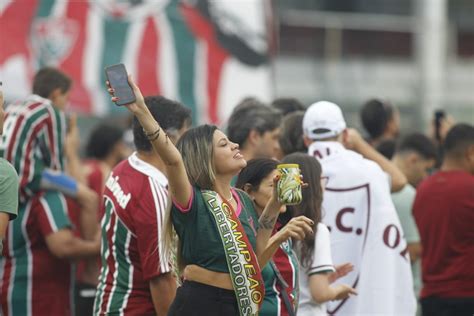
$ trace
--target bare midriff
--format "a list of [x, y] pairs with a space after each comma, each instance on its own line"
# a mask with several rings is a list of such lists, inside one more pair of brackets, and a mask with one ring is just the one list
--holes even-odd
[[229, 273], [217, 272], [206, 269], [196, 265], [187, 265], [184, 270], [183, 275], [184, 275], [184, 279], [188, 281], [192, 281], [212, 286], [220, 288], [229, 290], [233, 290], [231, 279]]

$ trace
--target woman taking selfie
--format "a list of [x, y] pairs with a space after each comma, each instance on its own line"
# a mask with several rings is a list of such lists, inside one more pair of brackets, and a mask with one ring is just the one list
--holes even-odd
[[[225, 134], [214, 126], [204, 125], [189, 130], [181, 137], [176, 148], [150, 114], [143, 101], [143, 96], [133, 81], [129, 79], [136, 98], [135, 102], [126, 106], [138, 119], [156, 152], [165, 163], [172, 205], [165, 221], [164, 243], [170, 248], [172, 237], [172, 226], [175, 230], [178, 238], [177, 260], [180, 270], [187, 265], [194, 265], [206, 271], [201, 279], [198, 274], [190, 280], [186, 280], [178, 290], [175, 300], [170, 308], [169, 315], [256, 315], [263, 300], [264, 292], [259, 263], [264, 265], [262, 258], [281, 207], [274, 191], [257, 222], [250, 198], [243, 192], [232, 189], [230, 185], [231, 180], [247, 163], [239, 151], [238, 145], [228, 140]], [[112, 101], [118, 101], [113, 96]]]

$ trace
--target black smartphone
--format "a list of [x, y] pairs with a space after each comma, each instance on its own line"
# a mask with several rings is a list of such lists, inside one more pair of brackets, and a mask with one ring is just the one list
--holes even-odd
[[436, 139], [438, 142], [441, 141], [441, 136], [440, 132], [441, 124], [441, 120], [445, 118], [446, 115], [444, 111], [442, 110], [437, 110], [434, 115], [435, 123], [435, 135]]
[[133, 91], [128, 81], [128, 75], [124, 64], [115, 64], [117, 65], [112, 65], [105, 68], [106, 77], [114, 91], [118, 101], [114, 103], [119, 106], [129, 104], [135, 102], [136, 99]]

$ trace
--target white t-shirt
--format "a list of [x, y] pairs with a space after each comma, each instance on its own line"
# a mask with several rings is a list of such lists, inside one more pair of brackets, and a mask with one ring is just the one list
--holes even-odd
[[[317, 231], [315, 239], [315, 244], [314, 253], [312, 257], [311, 265], [308, 267], [302, 267], [300, 261], [300, 268], [299, 281], [300, 293], [298, 309], [298, 315], [307, 316], [320, 316], [327, 315], [325, 303], [321, 304], [316, 303], [312, 298], [309, 286], [309, 280], [312, 275], [319, 273], [331, 272], [335, 271], [332, 261], [330, 243], [330, 234], [328, 229], [323, 223], [318, 223], [317, 227]], [[300, 246], [299, 242], [297, 247]]]
[[355, 270], [334, 283], [343, 283], [356, 288], [358, 295], [342, 301], [332, 301], [327, 304], [328, 312], [337, 315], [415, 315], [416, 305], [409, 257], [403, 231], [396, 211], [391, 198], [387, 175], [375, 162], [366, 159], [337, 142], [315, 142], [309, 146], [308, 153], [318, 159], [322, 166], [322, 176], [325, 181], [325, 190], [323, 198], [323, 222], [331, 232], [331, 248], [334, 264], [352, 263]]

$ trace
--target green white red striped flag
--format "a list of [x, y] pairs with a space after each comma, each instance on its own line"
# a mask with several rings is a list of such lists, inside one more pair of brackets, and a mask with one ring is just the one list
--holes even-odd
[[135, 78], [146, 95], [159, 94], [180, 101], [193, 109], [195, 122], [222, 123], [236, 104], [245, 96], [254, 96], [268, 101], [272, 95], [272, 85], [269, 61], [271, 31], [271, 8], [268, 0], [242, 0], [236, 1], [198, 0], [192, 1], [171, 0], [0, 0], [0, 37], [5, 45], [0, 45], [0, 75], [8, 99], [23, 97], [30, 92], [31, 79], [35, 71], [45, 64], [59, 67], [75, 79], [71, 97], [71, 110], [86, 114], [102, 115], [124, 111], [109, 101], [104, 88], [104, 66], [123, 62]]

